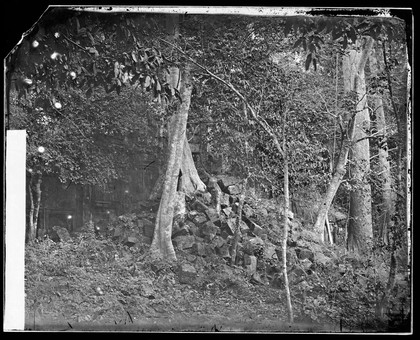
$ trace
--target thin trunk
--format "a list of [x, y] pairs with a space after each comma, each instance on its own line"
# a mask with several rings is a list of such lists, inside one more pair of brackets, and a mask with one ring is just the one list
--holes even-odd
[[42, 175], [39, 173], [32, 173], [30, 181], [28, 186], [30, 206], [29, 215], [28, 231], [26, 239], [27, 241], [31, 241], [35, 239], [37, 232], [39, 211], [41, 202], [41, 197], [42, 191], [41, 193]]
[[190, 105], [192, 89], [190, 67], [188, 63], [182, 73], [181, 88], [180, 94], [182, 101], [176, 114], [174, 129], [170, 135], [168, 161], [160, 204], [156, 219], [154, 234], [152, 244], [150, 250], [153, 256], [170, 260], [176, 261], [176, 256], [171, 239], [174, 210], [174, 205], [176, 198], [177, 185], [179, 173], [181, 166], [188, 115]]
[[[347, 142], [345, 142], [340, 152], [336, 167], [326, 193], [323, 198], [320, 204], [314, 227], [315, 232], [319, 235], [321, 241], [324, 242], [324, 229], [325, 223], [329, 209], [336, 194], [344, 176], [346, 172], [346, 168], [348, 160], [349, 146]], [[349, 135], [353, 134], [352, 132], [353, 128], [351, 128]], [[354, 124], [351, 125], [354, 126]]]
[[284, 230], [282, 242], [282, 266], [285, 286], [286, 296], [286, 300], [288, 312], [288, 319], [291, 324], [294, 320], [289, 283], [287, 269], [287, 245], [288, 231], [289, 227], [288, 225], [290, 204], [289, 185], [288, 155], [288, 151], [286, 141], [286, 131], [287, 111], [284, 112], [282, 133], [283, 141], [284, 163]]
[[331, 230], [328, 218], [326, 218], [326, 230], [328, 238], [330, 244], [333, 244], [333, 239]]
[[[378, 170], [380, 174], [381, 181], [381, 193], [383, 206], [381, 210], [382, 214], [379, 221], [379, 239], [383, 241], [386, 245], [389, 242], [388, 233], [390, 222], [395, 210], [395, 206], [392, 195], [392, 180], [388, 149], [386, 123], [382, 95], [377, 92], [374, 96], [374, 121], [376, 130], [378, 134]], [[378, 65], [377, 57], [375, 51], [373, 51], [370, 57], [370, 67], [373, 75], [378, 75], [380, 72]]]
[[242, 219], [242, 214], [244, 202], [245, 200], [248, 181], [248, 176], [244, 181], [244, 182], [241, 195], [239, 200], [239, 204], [237, 213], [236, 228], [235, 230], [233, 243], [231, 253], [231, 265], [234, 265], [236, 261], [237, 247], [238, 244], [240, 239], [240, 226]]
[[40, 207], [41, 201], [41, 196], [42, 192], [41, 189], [42, 179], [42, 175], [38, 174], [36, 179], [35, 186], [35, 190], [36, 198], [34, 206], [34, 217], [33, 221], [34, 225], [34, 229], [35, 237], [38, 227], [38, 220]]
[[28, 219], [29, 219], [28, 227], [26, 237], [26, 242], [31, 241], [35, 238], [34, 223], [34, 199], [32, 189], [32, 175], [29, 183], [28, 188], [30, 206]]

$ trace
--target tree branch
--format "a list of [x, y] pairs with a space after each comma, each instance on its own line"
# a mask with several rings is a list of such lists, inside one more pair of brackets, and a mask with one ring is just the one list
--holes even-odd
[[91, 57], [92, 57], [92, 56], [89, 51], [88, 51], [82, 46], [78, 44], [66, 36], [67, 35], [61, 34], [65, 40], [66, 40], [74, 45], [86, 53]]
[[183, 55], [191, 62], [212, 77], [227, 87], [239, 97], [243, 101], [250, 112], [253, 118], [270, 136], [273, 140], [276, 147], [282, 156], [284, 156], [283, 150], [277, 138], [267, 122], [262, 118], [258, 117], [253, 107], [249, 103], [243, 95], [230, 83], [224, 80], [218, 76], [213, 73], [205, 67], [198, 63], [185, 52], [183, 51], [175, 45], [159, 37], [158, 39], [174, 48]]

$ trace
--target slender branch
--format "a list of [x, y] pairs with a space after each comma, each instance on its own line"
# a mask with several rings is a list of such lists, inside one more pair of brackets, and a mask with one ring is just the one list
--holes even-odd
[[71, 43], [86, 53], [90, 56], [92, 57], [91, 53], [88, 51], [82, 46], [78, 44], [66, 36], [67, 35], [62, 34], [63, 38]]
[[276, 147], [282, 156], [284, 156], [283, 150], [277, 138], [270, 127], [268, 123], [262, 118], [257, 115], [253, 107], [249, 103], [243, 95], [230, 83], [224, 80], [218, 76], [213, 73], [205, 67], [198, 63], [185, 52], [183, 51], [175, 45], [159, 37], [158, 39], [174, 48], [188, 59], [192, 63], [198, 67], [209, 75], [223, 84], [227, 87], [233, 92], [243, 101], [253, 117], [253, 118], [272, 138], [274, 142]]

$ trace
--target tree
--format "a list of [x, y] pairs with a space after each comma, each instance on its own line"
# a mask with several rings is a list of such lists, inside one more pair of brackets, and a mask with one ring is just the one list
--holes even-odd
[[[395, 210], [395, 205], [392, 190], [392, 182], [391, 167], [389, 159], [388, 144], [388, 130], [385, 117], [384, 103], [382, 98], [383, 93], [378, 86], [373, 94], [373, 102], [374, 106], [372, 108], [374, 120], [374, 130], [377, 134], [378, 156], [378, 170], [381, 184], [382, 208], [382, 215], [379, 221], [379, 239], [385, 244], [389, 243], [388, 235], [391, 219]], [[372, 73], [372, 78], [379, 80], [381, 73], [381, 69], [378, 65], [378, 54], [378, 48], [375, 48], [369, 58], [370, 64], [370, 69]]]
[[[325, 220], [327, 217], [328, 210], [346, 172], [346, 167], [350, 149], [359, 143], [356, 139], [356, 128], [358, 131], [357, 135], [361, 136], [363, 132], [361, 124], [366, 116], [367, 109], [365, 105], [366, 101], [366, 93], [364, 83], [364, 69], [371, 49], [373, 45], [373, 38], [368, 38], [360, 54], [353, 50], [347, 55], [343, 56], [343, 76], [345, 81], [344, 86], [344, 90], [348, 93], [352, 91], [356, 92], [356, 106], [353, 112], [347, 113], [343, 120], [347, 129], [343, 133], [343, 138], [338, 160], [329, 186], [320, 206], [314, 228], [323, 240]], [[352, 248], [357, 242], [358, 234], [358, 230], [365, 230], [355, 223], [352, 228], [351, 244]], [[357, 214], [363, 208], [368, 209], [365, 201], [362, 206], [360, 206], [358, 211], [354, 205], [357, 202], [353, 201], [353, 218], [360, 218]], [[366, 230], [370, 227], [366, 225]], [[362, 150], [366, 149], [365, 145]], [[363, 172], [359, 177], [363, 176]], [[359, 138], [364, 139], [364, 136]], [[360, 195], [365, 195], [365, 192]]]
[[[181, 175], [180, 191], [184, 192], [189, 195], [193, 194], [197, 191], [204, 191], [206, 187], [200, 178], [197, 172], [192, 156], [191, 150], [187, 139], [187, 135], [185, 135], [185, 140], [183, 144], [183, 149], [181, 167], [180, 169], [182, 176]], [[165, 14], [165, 25], [166, 39], [171, 42], [176, 42], [179, 38], [179, 15]], [[167, 81], [173, 89], [177, 89], [179, 92], [181, 81], [180, 70], [178, 66], [173, 65], [168, 68]], [[155, 199], [161, 196], [165, 174], [165, 172], [161, 171], [160, 175], [150, 196], [150, 199]], [[168, 141], [171, 137], [171, 134], [175, 129], [176, 116], [174, 114], [168, 122]], [[177, 60], [177, 52], [173, 49], [166, 54], [170, 54], [173, 60]], [[163, 110], [167, 110], [167, 107], [163, 101]], [[161, 130], [164, 128], [161, 125]], [[162, 167], [165, 168], [166, 164]]]
[[283, 119], [282, 136], [283, 140], [284, 160], [284, 224], [282, 244], [282, 267], [286, 293], [288, 313], [289, 317], [289, 322], [293, 323], [294, 319], [290, 291], [287, 269], [287, 240], [289, 231], [289, 227], [288, 225], [290, 204], [289, 189], [288, 151], [286, 140], [286, 132], [287, 112], [287, 108], [283, 114]]
[[350, 50], [350, 53], [344, 57], [343, 62], [344, 66], [343, 68], [345, 89], [356, 92], [356, 110], [353, 123], [354, 127], [354, 133], [352, 137], [353, 144], [350, 150], [352, 165], [350, 168], [352, 178], [356, 183], [356, 188], [350, 193], [350, 210], [349, 223], [347, 233], [347, 248], [352, 251], [357, 251], [365, 245], [367, 240], [373, 238], [372, 223], [371, 200], [371, 188], [367, 178], [370, 168], [370, 157], [369, 140], [367, 136], [370, 130], [370, 124], [369, 111], [367, 107], [367, 95], [364, 69], [372, 49], [374, 43], [372, 38], [368, 38], [362, 51]]
[[151, 247], [151, 252], [155, 257], [170, 260], [176, 260], [176, 256], [171, 239], [172, 233], [172, 228], [175, 200], [176, 202], [177, 181], [183, 155], [188, 114], [191, 98], [192, 87], [190, 66], [187, 64], [185, 68], [181, 71], [182, 73], [180, 95], [181, 93], [181, 103], [174, 120], [173, 131], [170, 135], [169, 145], [168, 160], [164, 182], [161, 201], [156, 219], [153, 241]]

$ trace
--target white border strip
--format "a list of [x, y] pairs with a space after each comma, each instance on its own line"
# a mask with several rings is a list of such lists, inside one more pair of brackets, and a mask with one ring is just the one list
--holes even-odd
[[3, 331], [20, 330], [24, 329], [25, 304], [24, 291], [24, 261], [25, 239], [25, 214], [26, 205], [25, 207], [26, 165], [26, 130], [8, 130], [6, 137], [6, 201], [5, 260], [4, 322], [3, 327]]

